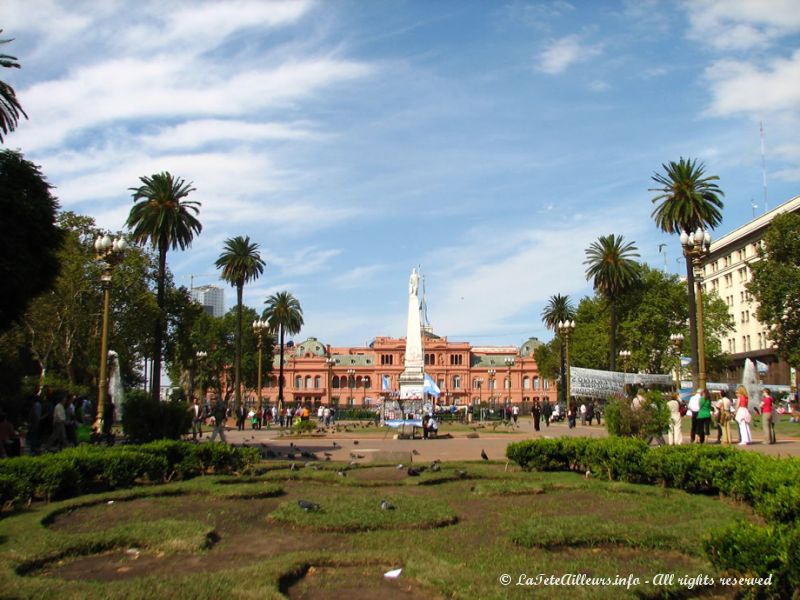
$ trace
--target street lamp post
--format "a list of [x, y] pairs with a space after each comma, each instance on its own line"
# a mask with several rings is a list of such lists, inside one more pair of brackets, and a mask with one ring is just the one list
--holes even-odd
[[349, 397], [348, 402], [348, 407], [352, 407], [354, 403], [354, 399], [353, 397], [355, 385], [355, 376], [356, 370], [351, 368], [347, 370], [348, 378]]
[[515, 362], [514, 358], [510, 357], [506, 357], [504, 360], [507, 370], [507, 395], [509, 404], [513, 404], [512, 392], [511, 369]]
[[495, 410], [496, 390], [495, 381], [496, 369], [489, 369], [487, 370], [489, 389], [489, 403], [492, 410]]
[[189, 402], [191, 402], [195, 395], [195, 372], [199, 362], [207, 356], [207, 353], [204, 351], [197, 351], [194, 357], [191, 362], [189, 388]]
[[696, 287], [695, 291], [697, 312], [698, 374], [695, 388], [704, 389], [706, 384], [704, 326], [703, 319], [702, 288], [703, 276], [702, 259], [710, 253], [711, 234], [699, 227], [693, 234], [683, 232], [680, 237], [684, 255], [692, 259]]
[[564, 393], [565, 397], [566, 409], [568, 412], [570, 403], [570, 380], [571, 376], [570, 357], [570, 352], [569, 341], [570, 337], [574, 332], [576, 325], [575, 320], [567, 320], [558, 322], [558, 330], [562, 335], [564, 340], [566, 361], [566, 371], [563, 384]]
[[103, 291], [103, 299], [100, 360], [98, 380], [98, 403], [94, 428], [98, 434], [103, 432], [105, 428], [110, 429], [104, 421], [108, 390], [107, 371], [110, 303], [110, 288], [113, 268], [122, 258], [124, 253], [128, 246], [123, 238], [112, 239], [109, 235], [97, 237], [94, 243], [96, 258], [102, 268], [102, 273], [100, 278]]
[[670, 340], [675, 348], [676, 360], [675, 376], [676, 386], [676, 392], [680, 392], [681, 370], [681, 351], [684, 338], [683, 334], [679, 333], [670, 335]]
[[261, 319], [255, 319], [252, 324], [253, 330], [257, 337], [257, 347], [258, 351], [257, 366], [257, 410], [261, 412], [262, 406], [262, 364], [263, 342], [263, 334], [268, 330], [269, 326], [268, 321]]
[[630, 350], [619, 350], [619, 357], [623, 360], [623, 365], [624, 373], [628, 374], [627, 373], [629, 366], [630, 359], [632, 354]]
[[332, 367], [336, 364], [336, 360], [332, 357], [328, 357], [325, 361], [327, 368], [327, 379], [328, 401], [328, 407], [332, 406], [332, 391], [331, 387], [332, 383]]

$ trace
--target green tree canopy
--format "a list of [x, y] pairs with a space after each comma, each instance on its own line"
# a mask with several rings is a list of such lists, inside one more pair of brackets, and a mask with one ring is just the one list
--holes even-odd
[[57, 254], [64, 236], [56, 223], [57, 201], [50, 193], [51, 187], [44, 178], [39, 167], [28, 161], [18, 152], [3, 149], [0, 153], [0, 215], [0, 279], [3, 283], [3, 292], [0, 296], [0, 332], [7, 330], [14, 320], [23, 314], [32, 298], [52, 287], [58, 273], [59, 264]]
[[283, 373], [285, 342], [285, 333], [292, 335], [299, 333], [304, 323], [302, 309], [299, 302], [291, 293], [284, 291], [272, 295], [265, 301], [266, 307], [262, 317], [269, 322], [272, 331], [278, 332], [280, 359], [279, 364], [279, 403], [283, 405], [283, 399], [284, 378]]
[[800, 215], [793, 213], [786, 213], [775, 217], [765, 235], [763, 247], [759, 249], [758, 260], [750, 262], [753, 277], [747, 287], [748, 291], [759, 304], [756, 313], [758, 320], [770, 327], [769, 336], [776, 346], [778, 355], [785, 359], [788, 363], [798, 369], [798, 380], [794, 385], [800, 384]]

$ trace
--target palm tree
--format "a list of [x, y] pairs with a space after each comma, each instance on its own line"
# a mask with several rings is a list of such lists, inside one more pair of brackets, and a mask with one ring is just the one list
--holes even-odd
[[[705, 167], [702, 163], [698, 166], [696, 160], [680, 158], [677, 163], [673, 161], [662, 165], [664, 174], [656, 173], [651, 178], [660, 186], [648, 190], [660, 193], [651, 201], [659, 204], [651, 215], [660, 229], [667, 233], [691, 233], [700, 228], [715, 228], [722, 220], [721, 210], [724, 206], [721, 197], [725, 195], [715, 182], [719, 180], [718, 176], [705, 176]], [[685, 256], [687, 279], [693, 378], [697, 380], [698, 370], [698, 350], [696, 301], [694, 287], [694, 275], [691, 257]]]
[[280, 410], [283, 406], [284, 368], [284, 351], [285, 333], [298, 334], [304, 323], [300, 303], [291, 293], [283, 291], [272, 295], [265, 301], [266, 307], [264, 311], [263, 318], [268, 321], [272, 331], [279, 331], [279, 348], [280, 352], [279, 363], [279, 389], [278, 404]]
[[242, 304], [243, 290], [245, 283], [257, 279], [263, 272], [265, 262], [261, 259], [257, 243], [251, 242], [249, 237], [239, 236], [226, 240], [224, 249], [215, 264], [218, 269], [222, 269], [222, 278], [237, 288], [237, 309], [236, 340], [234, 370], [235, 400], [237, 408], [241, 405], [241, 384], [240, 373], [242, 350]]
[[196, 189], [179, 178], [175, 178], [167, 171], [147, 177], [139, 177], [142, 184], [139, 188], [132, 188], [134, 204], [129, 214], [126, 225], [131, 230], [134, 241], [140, 244], [150, 243], [158, 251], [157, 302], [159, 309], [155, 325], [153, 344], [152, 383], [152, 394], [154, 399], [159, 399], [161, 362], [164, 331], [164, 316], [166, 273], [166, 258], [168, 250], [179, 248], [183, 250], [190, 246], [195, 234], [199, 234], [203, 226], [195, 216], [199, 210], [200, 203], [184, 199]]
[[586, 280], [593, 279], [593, 285], [595, 290], [605, 297], [609, 304], [611, 321], [609, 337], [610, 353], [610, 370], [615, 371], [616, 364], [617, 302], [622, 293], [628, 289], [636, 282], [638, 274], [638, 264], [633, 258], [639, 256], [637, 249], [633, 243], [625, 243], [622, 236], [611, 234], [607, 236], [601, 236], [586, 249]]
[[[574, 307], [569, 297], [559, 294], [551, 296], [541, 315], [544, 325], [549, 329], [556, 331], [560, 322], [574, 319], [576, 312]], [[562, 397], [566, 403], [565, 394], [566, 389], [565, 384], [566, 347], [563, 342], [560, 346], [560, 360], [561, 391]]]
[[[558, 324], [562, 321], [570, 321], [575, 318], [575, 307], [569, 297], [558, 294], [551, 296], [542, 312], [542, 319], [545, 327], [554, 331], [558, 330]], [[561, 343], [561, 361], [560, 365], [561, 381], [561, 397], [566, 402], [565, 396], [566, 394], [566, 373], [567, 351], [566, 346]]]
[[[27, 117], [16, 96], [14, 89], [9, 85], [0, 80], [0, 142], [3, 142], [3, 135], [12, 131], [16, 128], [20, 115]], [[0, 54], [0, 66], [7, 68], [21, 68], [16, 57], [4, 54]], [[0, 45], [10, 43], [12, 39], [0, 40]]]

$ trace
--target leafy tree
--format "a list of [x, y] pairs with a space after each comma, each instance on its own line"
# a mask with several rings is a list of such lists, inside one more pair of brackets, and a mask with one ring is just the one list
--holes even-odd
[[[664, 173], [656, 173], [651, 177], [659, 187], [648, 190], [660, 193], [652, 199], [652, 203], [659, 203], [652, 214], [656, 224], [662, 231], [673, 234], [685, 233], [690, 234], [699, 228], [714, 228], [722, 222], [721, 210], [724, 206], [722, 198], [724, 194], [715, 182], [719, 180], [719, 176], [705, 176], [705, 164], [697, 165], [697, 161], [681, 157], [677, 163], [673, 161], [662, 165]], [[694, 286], [694, 275], [691, 258], [687, 256], [686, 261], [690, 339], [693, 376], [696, 381], [698, 374], [697, 314]]]
[[236, 349], [234, 367], [235, 402], [237, 407], [241, 405], [241, 378], [240, 369], [242, 350], [241, 340], [242, 336], [242, 306], [243, 290], [245, 283], [255, 280], [262, 274], [265, 265], [258, 250], [259, 246], [256, 242], [251, 242], [249, 237], [238, 236], [226, 240], [224, 250], [215, 263], [216, 267], [222, 270], [222, 278], [237, 288], [237, 299]]
[[[619, 299], [619, 329], [618, 342], [631, 351], [631, 370], [653, 373], [668, 373], [675, 365], [676, 358], [670, 335], [674, 333], [685, 333], [688, 310], [686, 299], [687, 287], [678, 277], [644, 265], [637, 265], [639, 285], [630, 287]], [[595, 297], [582, 299], [576, 312], [576, 329], [571, 338], [571, 364], [580, 367], [600, 369], [606, 368], [609, 346], [608, 332], [610, 316], [605, 299], [598, 293]], [[721, 339], [731, 330], [733, 323], [726, 304], [714, 293], [703, 295], [707, 363], [709, 372], [719, 372], [724, 369], [728, 358], [722, 351]]]
[[[4, 135], [14, 130], [17, 126], [20, 115], [27, 117], [18, 100], [14, 89], [4, 81], [0, 80], [0, 142], [4, 141]], [[0, 54], [0, 66], [7, 68], [21, 68], [16, 57], [4, 54]], [[1, 39], [0, 45], [10, 43], [14, 39]]]
[[[218, 396], [228, 402], [234, 391], [234, 378], [230, 376], [230, 367], [234, 362], [236, 350], [236, 326], [238, 318], [237, 309], [232, 307], [222, 318], [216, 318], [204, 313], [196, 320], [191, 338], [195, 348], [207, 352], [207, 356], [196, 365], [196, 383], [203, 388], [213, 387], [217, 392]], [[241, 383], [244, 388], [253, 388], [257, 378], [257, 338], [251, 327], [242, 328], [242, 340]], [[252, 308], [244, 306], [242, 310], [242, 320], [249, 322], [258, 318], [258, 313]], [[272, 344], [264, 344], [265, 363], [269, 365], [272, 361]]]
[[592, 243], [586, 251], [586, 280], [592, 279], [594, 288], [607, 300], [610, 311], [609, 344], [610, 353], [609, 368], [614, 372], [616, 363], [617, 304], [621, 295], [635, 284], [637, 275], [637, 263], [633, 258], [639, 256], [633, 243], [625, 243], [623, 237], [612, 234], [606, 236], [602, 236], [596, 241]]
[[292, 335], [299, 333], [304, 323], [302, 309], [299, 302], [291, 293], [284, 291], [272, 295], [265, 301], [266, 307], [263, 316], [269, 323], [272, 331], [277, 331], [279, 335], [279, 350], [280, 354], [279, 365], [279, 391], [278, 400], [279, 406], [283, 407], [285, 333]]
[[[569, 297], [559, 294], [551, 296], [541, 315], [543, 322], [547, 328], [555, 332], [558, 328], [559, 322], [570, 321], [575, 318], [575, 309]], [[559, 344], [560, 358], [560, 365], [559, 374], [561, 383], [560, 388], [561, 397], [562, 401], [566, 402], [565, 396], [566, 392], [565, 379], [566, 349], [563, 344]]]
[[50, 193], [51, 186], [47, 183], [38, 166], [24, 159], [21, 153], [4, 149], [0, 154], [0, 211], [3, 216], [0, 222], [0, 279], [3, 283], [3, 292], [0, 296], [0, 332], [7, 330], [13, 321], [23, 314], [32, 298], [52, 287], [58, 273], [58, 261], [57, 254], [62, 242], [62, 234], [56, 223], [57, 200]]
[[758, 320], [770, 327], [769, 336], [776, 346], [778, 355], [798, 369], [795, 384], [800, 390], [800, 215], [793, 213], [786, 213], [775, 217], [765, 235], [763, 247], [759, 248], [758, 256], [759, 260], [751, 262], [752, 278], [747, 287], [748, 291], [759, 304], [756, 313]]
[[197, 362], [196, 352], [204, 348], [198, 346], [195, 328], [204, 316], [208, 316], [203, 307], [191, 298], [189, 290], [184, 287], [177, 288], [171, 287], [166, 294], [168, 319], [167, 326], [168, 334], [165, 346], [165, 357], [167, 365], [167, 372], [172, 382], [180, 384], [184, 398], [190, 399], [195, 394], [193, 376], [196, 370]]
[[157, 301], [159, 312], [154, 328], [153, 343], [153, 351], [152, 394], [154, 399], [158, 399], [160, 394], [160, 375], [165, 319], [166, 257], [169, 249], [185, 249], [189, 247], [195, 235], [201, 233], [202, 225], [195, 215], [199, 212], [200, 203], [186, 199], [194, 189], [182, 179], [173, 177], [169, 172], [163, 172], [147, 177], [139, 177], [142, 185], [137, 188], [130, 188], [133, 193], [134, 205], [131, 209], [126, 225], [131, 230], [134, 241], [143, 245], [149, 243], [158, 252]]

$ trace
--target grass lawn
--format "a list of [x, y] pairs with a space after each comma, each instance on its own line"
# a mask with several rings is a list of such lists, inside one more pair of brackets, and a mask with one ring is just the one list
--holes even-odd
[[[527, 473], [501, 463], [448, 463], [415, 477], [392, 466], [347, 467], [328, 462], [289, 471], [289, 463], [262, 463], [256, 475], [244, 477], [200, 477], [193, 480], [82, 497], [35, 507], [0, 519], [0, 597], [77, 599], [108, 598], [382, 598], [564, 598], [684, 597], [695, 594], [643, 583], [660, 572], [679, 576], [719, 575], [702, 553], [700, 540], [708, 531], [738, 519], [755, 519], [748, 508], [714, 497], [693, 496], [680, 491], [602, 481], [568, 473]], [[529, 587], [515, 585], [520, 576], [561, 575], [569, 573], [598, 577], [640, 577], [641, 583], [630, 588], [609, 586]], [[398, 579], [386, 580], [382, 573], [397, 568], [404, 569]], [[715, 589], [713, 598], [733, 597], [735, 590]], [[302, 499], [316, 506], [304, 511], [297, 502]], [[498, 580], [505, 573], [513, 582], [505, 587]], [[384, 499], [395, 508], [380, 508]]]

